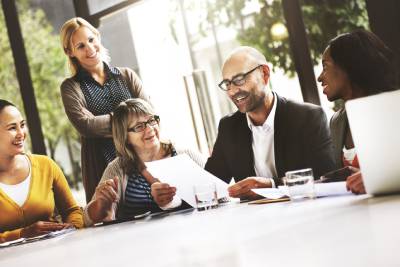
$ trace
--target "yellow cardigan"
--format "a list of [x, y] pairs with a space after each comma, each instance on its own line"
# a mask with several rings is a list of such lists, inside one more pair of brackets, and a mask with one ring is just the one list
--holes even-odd
[[81, 208], [77, 205], [70, 190], [66, 179], [58, 165], [52, 160], [46, 156], [27, 154], [31, 164], [31, 178], [29, 192], [25, 203], [20, 207], [0, 189], [0, 242], [3, 242], [20, 238], [21, 230], [25, 227], [30, 225], [38, 221], [55, 221], [54, 213], [56, 207], [62, 218], [63, 222], [67, 223], [71, 223], [77, 228], [83, 228], [83, 216]]

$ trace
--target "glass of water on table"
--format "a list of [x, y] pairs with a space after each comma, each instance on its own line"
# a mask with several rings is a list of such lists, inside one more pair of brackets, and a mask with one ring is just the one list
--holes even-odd
[[194, 193], [198, 212], [199, 211], [207, 210], [211, 209], [219, 207], [218, 206], [218, 200], [217, 195], [216, 184], [211, 182], [212, 183], [207, 183], [195, 185], [194, 188]]
[[307, 198], [311, 199], [315, 198], [314, 185], [314, 180], [313, 173], [311, 167], [306, 169], [291, 171], [286, 172], [284, 181], [287, 187], [287, 191], [291, 200], [293, 201]]

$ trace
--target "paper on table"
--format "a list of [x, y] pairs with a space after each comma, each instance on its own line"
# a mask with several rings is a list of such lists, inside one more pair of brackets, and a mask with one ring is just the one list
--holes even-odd
[[[347, 191], [346, 186], [346, 182], [333, 182], [331, 183], [320, 183], [314, 184], [314, 188], [316, 197], [336, 196], [339, 195], [348, 195], [353, 193]], [[288, 195], [286, 186], [279, 186], [279, 188], [262, 188], [252, 189], [252, 191], [266, 198], [272, 199], [276, 199], [284, 197]]]
[[0, 248], [3, 247], [5, 247], [20, 243], [24, 241], [26, 239], [24, 238], [20, 238], [15, 240], [14, 240], [1, 243], [0, 244]]
[[251, 190], [257, 194], [269, 199], [278, 199], [286, 196], [282, 191], [277, 188], [257, 188]]
[[340, 195], [351, 195], [352, 193], [348, 191], [347, 190], [346, 186], [346, 182], [334, 182], [330, 183], [318, 183], [314, 185], [315, 187], [315, 192], [317, 197], [333, 196]]
[[169, 184], [177, 188], [176, 194], [193, 207], [196, 207], [196, 203], [194, 195], [193, 186], [200, 184], [204, 184], [212, 182], [216, 184], [218, 199], [228, 197], [228, 184], [206, 171], [196, 164], [190, 157], [185, 154], [150, 162], [146, 162], [147, 168], [152, 175], [161, 181]]
[[68, 228], [60, 230], [37, 236], [26, 238], [19, 238], [19, 239], [6, 242], [0, 243], [0, 248], [5, 247], [22, 244], [28, 243], [40, 240], [47, 239], [73, 232], [76, 230], [74, 227], [70, 227], [72, 228]]

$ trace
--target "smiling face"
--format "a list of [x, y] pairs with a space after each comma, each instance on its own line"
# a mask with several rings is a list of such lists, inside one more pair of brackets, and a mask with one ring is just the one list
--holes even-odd
[[[147, 124], [143, 132], [135, 132], [129, 131], [128, 133], [127, 140], [128, 144], [132, 145], [132, 146], [138, 154], [140, 154], [148, 150], [152, 150], [160, 147], [159, 129], [159, 125], [157, 124], [153, 126]], [[134, 127], [141, 123], [147, 122], [154, 116], [150, 115], [140, 116], [139, 117], [130, 119], [130, 122], [127, 129], [135, 128]]]
[[329, 46], [324, 52], [322, 57], [322, 61], [323, 69], [321, 73], [318, 78], [318, 81], [322, 83], [323, 88], [323, 92], [327, 97], [329, 101], [334, 101], [340, 99], [347, 100], [351, 98], [351, 84], [347, 75], [342, 68], [335, 63], [332, 58], [330, 54]]
[[86, 69], [92, 68], [102, 63], [101, 56], [101, 51], [100, 53], [101, 45], [98, 36], [94, 33], [88, 28], [83, 26], [74, 32], [71, 38], [71, 52], [69, 52], [69, 56], [77, 59], [80, 65]]
[[21, 114], [17, 108], [13, 106], [6, 106], [0, 113], [0, 150], [2, 154], [6, 154], [12, 156], [20, 154], [24, 152], [24, 143], [26, 136], [26, 124]]
[[[267, 66], [263, 65], [246, 75], [244, 84], [239, 86], [235, 85], [232, 82], [229, 86], [227, 93], [229, 97], [232, 101], [242, 113], [251, 112], [263, 105], [266, 95], [266, 93], [264, 89], [268, 81], [269, 76], [268, 75], [269, 71]], [[259, 65], [259, 64], [244, 54], [238, 54], [230, 57], [225, 63], [222, 70], [223, 79], [232, 80], [238, 75], [246, 73]]]

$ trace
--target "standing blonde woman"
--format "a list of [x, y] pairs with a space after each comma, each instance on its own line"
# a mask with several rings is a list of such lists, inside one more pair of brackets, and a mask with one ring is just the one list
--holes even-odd
[[115, 148], [111, 136], [111, 125], [110, 120], [113, 109], [122, 101], [132, 98], [139, 98], [148, 99], [143, 91], [141, 82], [137, 75], [129, 68], [118, 68], [110, 66], [107, 51], [102, 45], [99, 31], [82, 18], [73, 18], [64, 23], [60, 33], [63, 50], [67, 56], [72, 77], [66, 79], [61, 85], [61, 94], [66, 114], [71, 122], [81, 135], [81, 151], [82, 175], [87, 201], [90, 200], [107, 164], [115, 158]]
[[[31, 237], [73, 226], [77, 228], [83, 227], [83, 219], [81, 210], [74, 200], [65, 177], [56, 163], [46, 156], [30, 154], [25, 154], [24, 147], [26, 136], [26, 123], [18, 109], [10, 102], [0, 99], [0, 243], [26, 237]], [[64, 223], [57, 223], [54, 212], [56, 208], [60, 214]]]
[[152, 108], [146, 101], [137, 98], [124, 101], [115, 109], [112, 121], [112, 132], [117, 151], [118, 157], [108, 165], [98, 186], [92, 200], [85, 208], [84, 216], [86, 225], [109, 220], [130, 218], [135, 215], [149, 211], [154, 212], [173, 208], [182, 207], [181, 200], [175, 196], [176, 188], [165, 183], [161, 183], [146, 170], [145, 162], [167, 158], [180, 154], [186, 154], [200, 166], [204, 168], [205, 160], [199, 153], [186, 149], [177, 149], [171, 143], [160, 141], [160, 117], [155, 114]]

